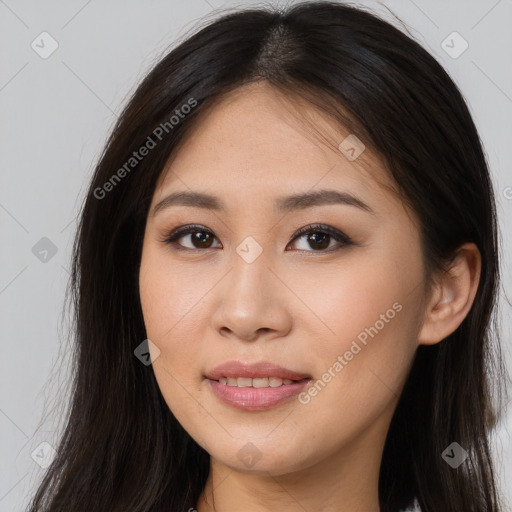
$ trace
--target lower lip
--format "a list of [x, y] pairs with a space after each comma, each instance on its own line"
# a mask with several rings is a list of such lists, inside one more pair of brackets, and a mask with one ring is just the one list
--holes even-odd
[[251, 387], [236, 387], [221, 383], [215, 380], [207, 379], [213, 391], [217, 397], [225, 403], [238, 409], [250, 411], [255, 411], [268, 409], [284, 403], [301, 392], [310, 379], [305, 379], [276, 387], [257, 388]]

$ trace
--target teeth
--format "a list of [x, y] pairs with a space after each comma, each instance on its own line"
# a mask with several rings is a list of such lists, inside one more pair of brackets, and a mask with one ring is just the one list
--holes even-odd
[[278, 387], [282, 385], [291, 385], [294, 381], [289, 379], [285, 379], [274, 377], [255, 378], [239, 377], [238, 378], [232, 377], [223, 377], [219, 379], [220, 383], [231, 386], [236, 387], [250, 387], [259, 388], [274, 387]]
[[256, 388], [261, 388], [270, 386], [269, 385], [269, 379], [267, 378], [255, 378], [253, 379], [252, 380], [252, 386]]
[[237, 379], [238, 387], [251, 387], [252, 385], [252, 380], [251, 378], [239, 377]]

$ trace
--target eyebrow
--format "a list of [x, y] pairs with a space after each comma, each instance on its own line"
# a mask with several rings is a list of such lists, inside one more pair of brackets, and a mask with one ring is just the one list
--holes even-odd
[[[308, 192], [277, 198], [275, 202], [275, 208], [277, 212], [285, 213], [317, 206], [339, 204], [353, 206], [365, 211], [371, 214], [375, 214], [371, 207], [360, 199], [347, 192], [342, 192], [334, 190], [320, 190], [316, 191]], [[153, 216], [162, 210], [174, 206], [185, 206], [199, 208], [210, 209], [216, 211], [226, 211], [225, 206], [221, 199], [215, 196], [200, 192], [178, 191], [170, 194], [156, 204], [153, 210]]]

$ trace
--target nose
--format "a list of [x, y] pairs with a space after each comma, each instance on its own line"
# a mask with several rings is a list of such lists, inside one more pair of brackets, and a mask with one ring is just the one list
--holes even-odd
[[213, 314], [211, 320], [214, 328], [221, 336], [246, 341], [254, 341], [260, 338], [271, 339], [284, 336], [292, 329], [292, 316], [288, 306], [290, 298], [289, 291], [272, 267], [272, 262], [264, 256], [265, 250], [257, 259], [249, 263], [238, 254], [234, 254], [232, 261], [232, 267], [216, 289]]

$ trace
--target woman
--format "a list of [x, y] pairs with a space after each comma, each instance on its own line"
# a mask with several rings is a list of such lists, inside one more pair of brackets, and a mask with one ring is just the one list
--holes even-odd
[[119, 119], [92, 178], [75, 243], [71, 285], [76, 309], [76, 368], [72, 406], [58, 454], [32, 502], [30, 511], [253, 511], [288, 510], [397, 512], [415, 506], [424, 512], [500, 511], [488, 439], [499, 405], [492, 402], [492, 369], [503, 370], [490, 328], [499, 275], [496, 218], [493, 190], [478, 134], [460, 92], [440, 65], [412, 39], [370, 13], [337, 3], [308, 2], [281, 11], [251, 10], [226, 15], [201, 29], [163, 58], [142, 82]]

